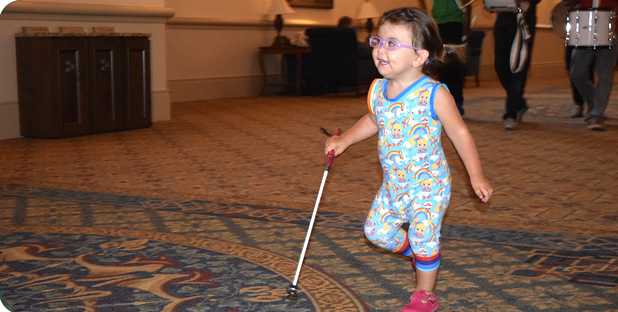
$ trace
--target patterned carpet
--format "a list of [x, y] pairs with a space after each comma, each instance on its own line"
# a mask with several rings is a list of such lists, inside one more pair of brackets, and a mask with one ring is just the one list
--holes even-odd
[[[362, 223], [381, 178], [373, 139], [358, 144], [336, 159], [327, 181], [299, 285], [302, 291], [298, 301], [287, 300], [285, 290], [294, 275], [326, 160], [321, 150], [325, 138], [317, 127], [348, 129], [365, 111], [364, 98], [325, 95], [318, 97], [271, 96], [174, 104], [172, 121], [158, 123], [147, 129], [56, 140], [20, 139], [0, 141], [0, 290], [4, 304], [13, 311], [398, 311], [406, 302], [413, 285], [412, 264], [406, 259], [371, 246], [362, 235]], [[527, 96], [531, 109], [517, 131], [503, 131], [500, 123], [504, 94], [494, 85], [466, 89], [466, 122], [477, 142], [486, 174], [496, 191], [489, 204], [481, 204], [470, 191], [463, 165], [446, 139], [444, 146], [453, 171], [454, 193], [443, 228], [443, 256], [437, 289], [442, 311], [618, 311], [618, 221], [617, 110], [616, 96], [612, 94], [607, 132], [589, 132], [581, 120], [566, 118], [571, 106], [568, 87], [560, 82], [530, 83]]]

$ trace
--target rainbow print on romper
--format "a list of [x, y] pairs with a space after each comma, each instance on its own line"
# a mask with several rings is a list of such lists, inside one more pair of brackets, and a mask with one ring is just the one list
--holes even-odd
[[403, 103], [401, 102], [397, 103], [395, 103], [391, 105], [388, 109], [389, 112], [395, 113], [398, 107], [402, 112], [403, 110]]
[[431, 136], [427, 136], [427, 140], [430, 142], [432, 143], [429, 145], [436, 145], [436, 140]]
[[405, 168], [406, 172], [411, 172], [411, 170], [414, 165], [413, 161], [412, 163], [408, 164], [409, 165]]
[[436, 242], [438, 233], [436, 231], [436, 233], [434, 233], [434, 236], [433, 234], [429, 241], [432, 242]]
[[404, 125], [408, 125], [410, 121], [411, 120], [413, 119], [413, 115], [409, 115], [404, 121], [403, 123]]
[[429, 128], [426, 124], [421, 123], [417, 123], [410, 131], [410, 134], [415, 135], [420, 135], [419, 132], [423, 132], [425, 133], [421, 133], [426, 135], [430, 133], [430, 129]]
[[404, 159], [403, 155], [401, 151], [390, 151], [387, 155], [387, 159], [394, 161], [394, 159], [397, 155], [400, 159]]
[[440, 155], [440, 154], [439, 150], [441, 146], [440, 145], [436, 145], [432, 151], [432, 155]]
[[[430, 213], [428, 209], [424, 208], [418, 208], [414, 213], [414, 219], [413, 221], [417, 220], [421, 221], [424, 220], [418, 217], [424, 216], [426, 218], [425, 220], [429, 221], [430, 219]], [[429, 222], [432, 226], [432, 228], [435, 228], [431, 222]]]
[[396, 219], [392, 221], [394, 221], [399, 220], [398, 216], [391, 212], [387, 212], [381, 217], [380, 222], [383, 224], [387, 223], [387, 220], [390, 216], [391, 218], [392, 219]]
[[405, 256], [409, 256], [413, 254], [411, 247], [409, 243], [408, 232], [405, 232], [405, 236], [403, 241], [403, 245], [398, 250], [394, 250], [395, 253], [397, 253], [401, 254]]
[[423, 174], [428, 175], [428, 178], [432, 178], [437, 180], [441, 183], [433, 174], [430, 170], [424, 168], [417, 171], [414, 176], [414, 179], [418, 180]]
[[402, 193], [397, 195], [395, 198], [395, 202], [397, 202], [402, 201], [404, 196], [408, 195], [407, 191], [406, 193]]
[[432, 86], [436, 81], [432, 79], [427, 80], [423, 85], [422, 88], [426, 89], [427, 88], [432, 87]]

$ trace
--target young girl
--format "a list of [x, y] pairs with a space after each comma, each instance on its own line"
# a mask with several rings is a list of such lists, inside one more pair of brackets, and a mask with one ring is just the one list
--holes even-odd
[[[325, 153], [334, 149], [337, 156], [351, 145], [368, 138], [378, 133], [378, 152], [383, 171], [383, 182], [369, 213], [365, 225], [365, 234], [370, 241], [382, 248], [413, 258], [416, 274], [416, 286], [409, 303], [400, 311], [435, 311], [438, 307], [438, 301], [434, 293], [440, 259], [440, 246], [439, 241], [442, 219], [450, 200], [451, 177], [441, 143], [441, 132], [442, 126], [465, 164], [473, 189], [482, 202], [487, 202], [493, 190], [483, 175], [474, 141], [459, 113], [453, 98], [443, 85], [429, 77], [433, 68], [449, 54], [457, 53], [454, 48], [445, 48], [439, 36], [435, 22], [420, 9], [402, 8], [383, 13], [377, 37], [370, 38], [375, 64], [383, 78], [373, 82], [368, 95], [369, 113], [363, 117], [350, 129], [341, 135], [329, 138], [326, 143]], [[401, 229], [402, 223], [410, 223], [408, 232]]]

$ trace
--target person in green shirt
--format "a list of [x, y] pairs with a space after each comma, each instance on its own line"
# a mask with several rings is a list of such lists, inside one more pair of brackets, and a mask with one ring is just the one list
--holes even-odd
[[[463, 4], [458, 0], [434, 0], [431, 11], [431, 15], [438, 25], [439, 34], [444, 44], [459, 45], [463, 43], [464, 29], [464, 13]], [[465, 64], [461, 59], [457, 58], [448, 60], [438, 71], [438, 79], [445, 84], [455, 100], [458, 109], [461, 115], [464, 115], [465, 111], [463, 107], [464, 102], [463, 91], [465, 76]]]

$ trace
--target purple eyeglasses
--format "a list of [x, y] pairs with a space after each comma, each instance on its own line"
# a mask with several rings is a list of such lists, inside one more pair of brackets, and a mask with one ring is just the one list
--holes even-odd
[[[424, 49], [403, 44], [394, 39], [383, 40], [382, 38], [375, 36], [369, 38], [369, 45], [373, 48], [378, 48], [382, 46], [385, 50], [389, 51], [393, 51], [397, 49], [399, 47], [407, 48], [417, 50], [424, 50]], [[427, 58], [424, 64], [426, 65], [430, 62]]]
[[418, 50], [423, 50], [423, 49], [403, 44], [394, 39], [390, 39], [384, 40], [382, 38], [375, 36], [369, 38], [369, 45], [373, 48], [379, 48], [380, 46], [384, 47], [385, 50], [389, 51], [393, 51], [400, 47]]

